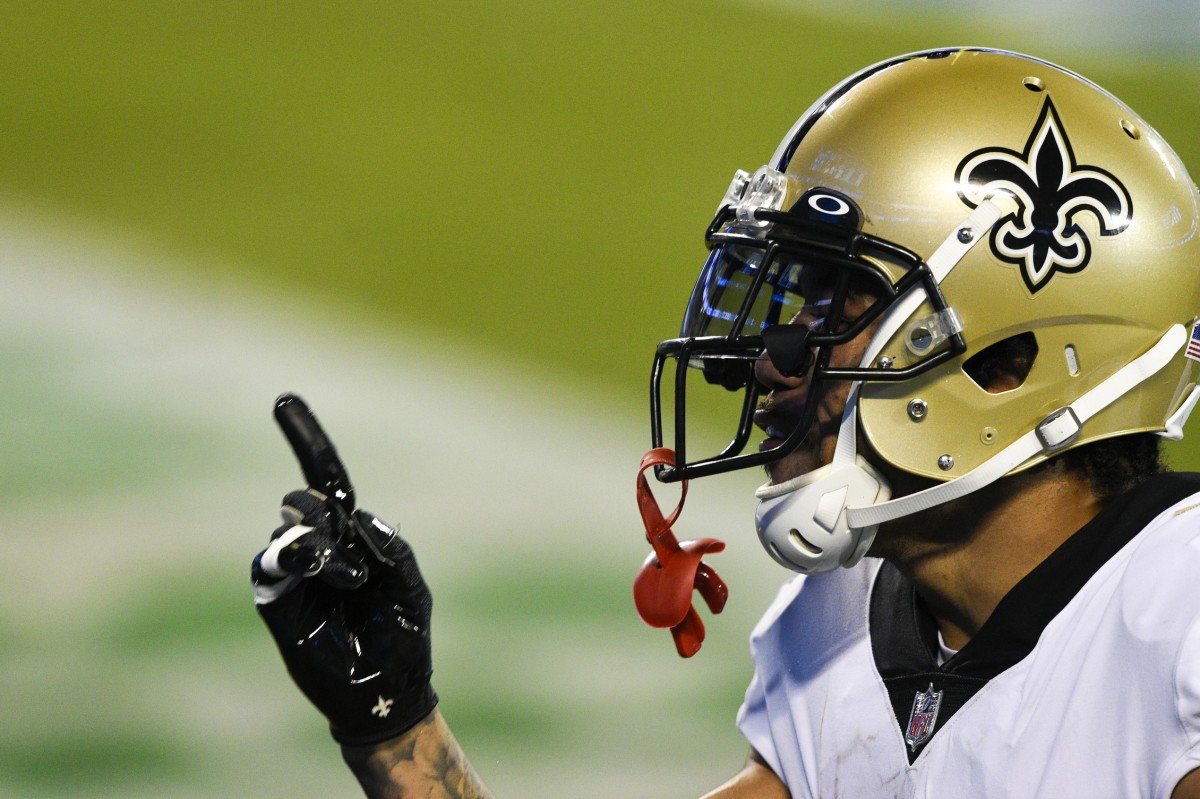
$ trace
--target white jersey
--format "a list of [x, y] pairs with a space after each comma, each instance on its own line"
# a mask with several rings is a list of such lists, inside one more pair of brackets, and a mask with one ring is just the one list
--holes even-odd
[[868, 558], [856, 568], [790, 581], [756, 628], [751, 644], [756, 670], [738, 719], [743, 734], [795, 797], [1072, 798], [1169, 797], [1176, 783], [1200, 761], [1200, 475], [1164, 475], [1112, 503], [1010, 591], [974, 639], [939, 666], [936, 629], [910, 585], [892, 565]]

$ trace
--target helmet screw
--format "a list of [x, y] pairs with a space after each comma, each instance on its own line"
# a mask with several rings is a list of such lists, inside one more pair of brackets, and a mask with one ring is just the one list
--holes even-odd
[[964, 244], [970, 243], [974, 239], [975, 235], [972, 229], [964, 226], [957, 231], [957, 237], [960, 242]]
[[921, 421], [926, 417], [928, 410], [927, 403], [921, 399], [913, 399], [908, 403], [907, 410], [910, 419], [914, 421]]
[[877, 362], [877, 367], [884, 370], [892, 368], [894, 363], [892, 358], [888, 356], [881, 356]]
[[940, 469], [944, 471], [948, 471], [954, 467], [954, 459], [952, 455], [948, 454], [943, 454], [938, 459], [937, 464]]

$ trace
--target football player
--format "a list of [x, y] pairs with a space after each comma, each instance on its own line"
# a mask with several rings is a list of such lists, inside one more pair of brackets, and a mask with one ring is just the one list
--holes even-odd
[[[1200, 797], [1200, 513], [1200, 477], [1165, 472], [1158, 439], [1177, 437], [1199, 396], [1194, 363], [1200, 359], [1200, 209], [1196, 187], [1174, 152], [1139, 115], [1096, 85], [1051, 63], [1006, 52], [960, 47], [906, 55], [869, 67], [834, 87], [801, 116], [765, 167], [736, 175], [707, 233], [710, 254], [686, 308], [681, 337], [660, 343], [654, 363], [653, 430], [658, 479], [669, 482], [764, 466], [769, 480], [757, 493], [756, 531], [770, 556], [795, 573], [752, 634], [755, 673], [737, 720], [752, 750], [743, 771], [709, 797]], [[296, 680], [326, 716], [369, 795], [486, 795], [436, 711], [428, 682], [427, 589], [392, 530], [368, 515], [358, 525], [377, 544], [349, 559], [370, 574], [359, 589], [299, 576], [309, 565], [271, 550], [254, 566], [258, 602]], [[727, 445], [717, 454], [700, 452], [683, 419], [705, 391], [734, 392], [740, 407]], [[312, 492], [290, 496], [276, 541], [334, 540], [347, 518]], [[751, 445], [755, 424], [766, 438]]]

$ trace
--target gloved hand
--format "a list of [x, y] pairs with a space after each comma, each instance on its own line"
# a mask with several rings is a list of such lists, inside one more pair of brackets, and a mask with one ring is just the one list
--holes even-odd
[[411, 549], [393, 528], [368, 512], [356, 510], [352, 518], [341, 506], [311, 489], [287, 494], [281, 511], [284, 524], [273, 532], [271, 544], [253, 560], [252, 573], [257, 609], [272, 633], [291, 676], [310, 701], [328, 718], [334, 739], [349, 746], [373, 744], [402, 734], [431, 713], [438, 701], [429, 681], [432, 673], [430, 637], [431, 595], [420, 573]]

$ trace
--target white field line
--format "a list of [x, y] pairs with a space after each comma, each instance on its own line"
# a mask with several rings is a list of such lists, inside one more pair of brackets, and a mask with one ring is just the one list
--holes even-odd
[[[134, 241], [42, 226], [18, 215], [0, 213], [0, 354], [33, 344], [44, 361], [38, 371], [68, 407], [109, 418], [116, 429], [148, 422], [188, 431], [188, 437], [154, 442], [180, 463], [179, 475], [138, 474], [136, 463], [116, 465], [131, 477], [100, 497], [82, 485], [48, 485], [31, 498], [0, 494], [0, 529], [11, 579], [0, 580], [0, 602], [14, 618], [70, 608], [75, 613], [101, 612], [146, 579], [200, 566], [243, 567], [276, 524], [278, 498], [300, 483], [299, 472], [270, 415], [275, 396], [290, 389], [304, 395], [330, 432], [354, 479], [362, 505], [402, 525], [428, 569], [482, 568], [485, 561], [572, 550], [631, 564], [631, 573], [646, 552], [632, 496], [636, 464], [648, 441], [645, 419], [606, 413], [604, 389], [558, 383], [555, 377], [441, 348], [430, 334], [418, 332], [386, 341], [355, 333], [317, 312], [319, 298], [305, 305], [271, 296], [253, 296], [177, 276], [188, 272], [158, 268], [166, 256]], [[715, 535], [731, 542], [726, 569], [757, 571], [766, 559], [751, 539], [753, 478], [707, 480], [693, 486], [680, 535]], [[54, 428], [54, 410], [29, 406], [4, 409], [4, 429], [19, 437], [23, 429]], [[46, 440], [43, 446], [61, 451], [99, 446], [106, 430], [96, 430], [96, 440]], [[196, 435], [206, 442], [202, 459], [196, 460]]]
[[[1064, 60], [1067, 68], [1079, 68], [1075, 62], [1094, 63], [1100, 58], [1134, 61], [1151, 51], [1157, 57], [1190, 58], [1200, 31], [1200, 17], [1195, 12], [1194, 0], [1143, 0], [1137, 4], [1113, 0], [1060, 0], [1052, 4], [1039, 0], [1010, 0], [1002, 4], [989, 0], [845, 0], [836, 4], [806, 0], [730, 0], [730, 4], [810, 17], [815, 14], [844, 22], [857, 16], [876, 27], [892, 19], [911, 24], [913, 20], [932, 19], [958, 24], [970, 32], [968, 41], [931, 41], [925, 47], [964, 45], [1012, 49], [1052, 60]], [[1110, 62], [1105, 69], [1114, 70]]]
[[[356, 795], [334, 747], [322, 742], [322, 722], [287, 680], [265, 630], [256, 645], [183, 651], [174, 658], [160, 651], [105, 654], [77, 669], [131, 602], [141, 605], [169, 591], [170, 579], [247, 573], [249, 560], [277, 523], [278, 499], [301, 482], [298, 470], [271, 418], [273, 399], [290, 389], [307, 397], [336, 442], [365, 506], [402, 525], [436, 590], [514, 563], [564, 567], [585, 581], [590, 563], [634, 572], [647, 552], [633, 498], [636, 463], [647, 444], [646, 419], [612, 413], [601, 388], [560, 383], [519, 364], [484, 363], [478, 353], [447, 351], [421, 332], [385, 341], [349, 331], [306, 305], [165, 276], [163, 253], [129, 241], [36, 223], [0, 209], [0, 359], [31, 384], [0, 396], [27, 398], [0, 410], [0, 437], [7, 453], [46, 450], [73, 462], [72, 453], [102, 448], [113, 430], [168, 430], [148, 438], [113, 470], [123, 477], [99, 494], [87, 473], [59, 485], [35, 475], [37, 488], [21, 496], [0, 485], [0, 532], [6, 577], [0, 581], [0, 633], [16, 629], [19, 643], [4, 659], [13, 687], [0, 695], [13, 730], [33, 728], [48, 742], [86, 730], [135, 729], [187, 746], [199, 780], [131, 773], [110, 790], [90, 785], [78, 795], [148, 797], [167, 793], [190, 799], [244, 794], [250, 784], [258, 796]], [[490, 625], [486, 606], [439, 624], [439, 686], [451, 714], [469, 715], [480, 687], [577, 707], [581, 715], [576, 757], [550, 761], [504, 737], [481, 732], [468, 746], [498, 794], [543, 798], [592, 795], [655, 796], [679, 790], [699, 794], [736, 772], [745, 749], [732, 724], [741, 689], [710, 685], [733, 666], [750, 674], [744, 636], [785, 575], [762, 553], [749, 526], [755, 476], [698, 481], [677, 531], [683, 538], [715, 534], [730, 545], [713, 563], [731, 586], [730, 604], [722, 618], [709, 618], [710, 642], [696, 661], [679, 662], [664, 631], [647, 631], [630, 610], [628, 630], [617, 635], [565, 626], [512, 631], [530, 662], [498, 674], [472, 646], [471, 630]], [[682, 709], [649, 700], [682, 694], [729, 714], [720, 731], [694, 729]], [[679, 756], [664, 764], [657, 748], [669, 737]], [[101, 420], [81, 433], [70, 417]], [[19, 790], [0, 778], [0, 794]]]

